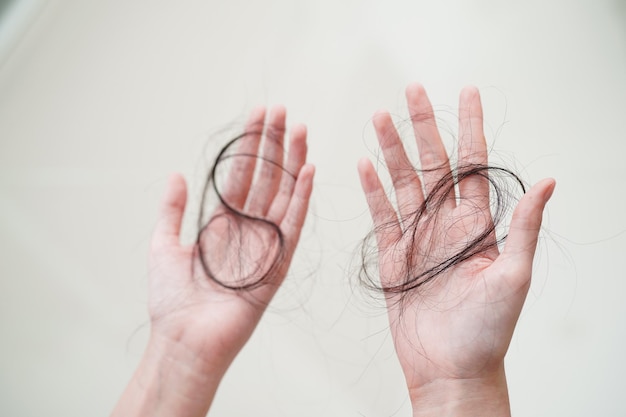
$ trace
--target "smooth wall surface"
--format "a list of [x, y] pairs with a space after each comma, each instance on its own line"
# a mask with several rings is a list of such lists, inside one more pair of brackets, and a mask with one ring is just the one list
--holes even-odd
[[251, 1], [48, 0], [15, 2], [1, 10], [0, 113], [0, 416], [63, 416], [108, 415], [141, 356], [148, 332], [146, 308], [147, 252], [158, 201], [170, 171], [180, 171], [188, 178], [193, 193], [184, 233], [192, 240], [198, 193], [210, 159], [256, 104], [285, 104], [290, 122], [306, 122], [310, 132], [310, 160], [318, 166], [311, 211], [291, 276], [255, 334], [225, 378], [210, 414], [214, 416], [410, 416], [402, 375], [393, 353], [383, 309], [355, 284], [358, 243], [371, 226], [354, 167], [361, 156], [378, 157], [370, 116], [380, 107], [406, 118], [403, 91], [409, 81], [423, 82], [446, 128], [453, 132], [459, 90], [466, 84], [477, 84], [484, 98], [487, 134], [494, 160], [515, 169], [531, 184], [550, 175], [558, 180], [538, 252], [533, 285], [509, 352], [508, 371], [514, 416], [624, 416], [623, 377], [626, 373], [625, 233], [623, 163], [626, 152], [626, 2], [622, 0], [497, 1], [493, 0]]

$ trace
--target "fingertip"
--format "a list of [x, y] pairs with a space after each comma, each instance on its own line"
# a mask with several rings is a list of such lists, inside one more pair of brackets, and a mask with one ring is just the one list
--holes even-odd
[[268, 137], [282, 141], [285, 132], [286, 112], [286, 108], [282, 105], [274, 105], [270, 110], [268, 121], [265, 132]]
[[181, 182], [185, 182], [184, 177], [180, 172], [172, 172], [169, 177], [170, 179], [170, 181]]
[[363, 173], [369, 170], [372, 166], [372, 164], [370, 160], [366, 157], [363, 157], [358, 160], [357, 164], [357, 168], [359, 172]]
[[461, 91], [459, 97], [459, 118], [462, 119], [468, 117], [473, 118], [477, 117], [482, 119], [483, 113], [480, 93], [477, 87], [472, 85], [467, 85]]
[[268, 143], [276, 143], [282, 146], [285, 134], [286, 120], [286, 108], [282, 105], [275, 105], [270, 108], [269, 115], [267, 116], [267, 120], [264, 126], [264, 133], [265, 139], [270, 139], [266, 142], [266, 147]]
[[553, 194], [556, 187], [556, 180], [553, 178], [547, 178], [541, 181], [545, 183], [546, 190], [545, 188], [544, 195], [544, 199], [547, 201], [551, 198]]
[[[536, 183], [522, 198], [515, 209], [512, 217], [508, 235], [503, 254], [511, 256], [522, 264], [526, 262], [528, 267], [532, 261], [543, 216], [543, 211], [547, 202], [553, 193], [556, 183], [555, 179], [547, 178]], [[521, 253], [525, 255], [518, 258]]]
[[388, 111], [383, 109], [379, 109], [373, 114], [372, 121], [374, 126], [377, 131], [383, 129], [387, 128], [391, 121], [391, 117]]
[[407, 86], [406, 91], [406, 99], [411, 119], [413, 122], [420, 121], [425, 117], [429, 118], [433, 117], [433, 112], [431, 103], [427, 93], [423, 85], [419, 83], [412, 83]]
[[292, 140], [294, 141], [299, 140], [303, 138], [307, 139], [306, 138], [308, 131], [307, 127], [305, 124], [301, 123], [297, 123], [292, 126], [291, 131]]
[[272, 120], [278, 120], [283, 119], [283, 121], [286, 117], [286, 108], [283, 104], [272, 105], [270, 112], [270, 116]]
[[545, 205], [552, 196], [556, 186], [556, 181], [552, 178], [545, 178], [537, 183], [529, 190], [527, 194], [529, 199], [536, 199], [540, 200], [541, 204]]
[[387, 116], [390, 113], [385, 109], [379, 109], [374, 112], [373, 117], [374, 120]]
[[162, 217], [170, 226], [166, 227], [169, 233], [176, 233], [180, 226], [180, 223], [186, 206], [187, 196], [187, 186], [184, 177], [179, 173], [172, 173], [169, 178], [166, 190], [162, 199], [160, 212]]
[[[303, 202], [305, 207], [308, 205], [308, 201], [312, 193], [313, 187], [313, 178], [315, 171], [314, 167], [309, 164], [305, 164], [301, 169], [298, 175], [293, 193], [294, 198], [292, 198], [292, 203], [288, 206], [292, 206], [295, 200]], [[287, 212], [291, 211], [288, 207]]]
[[308, 163], [303, 165], [298, 174], [294, 192], [281, 223], [281, 228], [285, 230], [286, 234], [294, 243], [297, 242], [299, 234], [305, 219], [313, 187], [313, 179], [315, 172], [315, 165]]
[[266, 111], [266, 107], [263, 105], [258, 105], [253, 108], [250, 112], [250, 119], [264, 119], [264, 118]]
[[308, 179], [312, 180], [315, 174], [316, 170], [316, 166], [310, 163], [305, 163], [302, 167], [298, 176], [303, 176]]
[[424, 86], [421, 83], [415, 82], [408, 84], [405, 90], [405, 93], [407, 97], [417, 97], [421, 95], [425, 95], [426, 93]]
[[296, 188], [301, 187], [297, 184], [304, 184], [306, 189], [307, 195], [310, 191], [310, 188], [312, 188], [312, 184], [316, 169], [314, 165], [310, 163], [306, 163], [301, 167], [299, 171], [296, 179], [297, 183]]
[[160, 209], [159, 221], [155, 230], [153, 242], [156, 245], [171, 241], [169, 239], [177, 240], [179, 235], [187, 198], [187, 187], [183, 176], [179, 173], [172, 173], [169, 178], [166, 190], [163, 197]]
[[250, 111], [247, 122], [247, 126], [246, 128], [248, 132], [249, 134], [251, 130], [256, 129], [256, 126], [262, 126], [264, 122], [266, 114], [266, 107], [261, 105], [255, 107]]
[[365, 193], [368, 193], [376, 191], [378, 182], [378, 178], [372, 163], [368, 158], [364, 157], [358, 161], [357, 167], [360, 181], [362, 188]]
[[461, 89], [460, 95], [461, 99], [467, 100], [475, 98], [480, 98], [480, 94], [479, 90], [476, 86], [472, 85], [467, 85]]
[[182, 174], [175, 172], [170, 175], [168, 181], [167, 188], [164, 199], [164, 205], [170, 206], [175, 204], [182, 198], [186, 198], [187, 189], [186, 182]]

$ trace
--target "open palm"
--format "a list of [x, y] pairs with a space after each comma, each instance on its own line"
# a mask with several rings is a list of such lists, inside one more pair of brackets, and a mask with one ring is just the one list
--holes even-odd
[[150, 261], [150, 294], [149, 307], [152, 323], [152, 333], [182, 345], [200, 359], [199, 365], [216, 372], [224, 372], [234, 357], [251, 335], [263, 312], [285, 277], [305, 219], [312, 187], [314, 168], [306, 163], [306, 127], [299, 125], [292, 128], [287, 159], [283, 160], [283, 139], [285, 128], [285, 108], [274, 107], [265, 123], [265, 111], [262, 107], [252, 112], [246, 127], [246, 134], [235, 144], [237, 157], [232, 158], [226, 183], [220, 191], [222, 202], [207, 220], [196, 244], [188, 246], [180, 244], [180, 227], [187, 200], [186, 184], [178, 174], [171, 178], [162, 206], [159, 222], [153, 237]]
[[458, 179], [453, 175], [435, 121], [431, 105], [422, 86], [412, 85], [407, 88], [407, 100], [420, 156], [421, 176], [413, 168], [388, 113], [380, 112], [375, 116], [374, 124], [394, 186], [397, 209], [390, 201], [371, 163], [365, 158], [358, 163], [361, 181], [376, 228], [381, 286], [385, 291], [394, 344], [410, 391], [441, 381], [484, 379], [503, 372], [503, 360], [530, 284], [532, 263], [544, 207], [554, 188], [554, 180], [545, 180], [532, 187], [520, 200], [513, 214], [505, 247], [500, 254], [493, 230], [487, 160], [487, 150], [483, 130], [482, 108], [478, 91], [470, 86], [461, 92], [459, 108], [459, 125], [458, 166], [470, 175]]

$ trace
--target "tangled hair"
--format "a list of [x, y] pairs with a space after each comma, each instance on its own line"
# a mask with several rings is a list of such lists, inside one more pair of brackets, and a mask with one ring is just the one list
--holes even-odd
[[[366, 288], [387, 294], [407, 295], [467, 260], [503, 243], [506, 238], [506, 223], [512, 208], [520, 195], [526, 192], [526, 188], [520, 177], [509, 169], [490, 165], [474, 164], [461, 165], [449, 171], [447, 166], [430, 170], [421, 170], [420, 173], [437, 171], [445, 173], [424, 197], [423, 203], [402, 222], [403, 234], [394, 242], [392, 258], [395, 268], [400, 267], [403, 277], [398, 282], [386, 283], [377, 279], [378, 266], [376, 252], [375, 235], [393, 226], [394, 222], [379, 225], [364, 238], [361, 248], [362, 264], [359, 277]], [[441, 211], [445, 201], [455, 196], [460, 183], [472, 177], [481, 177], [489, 183], [489, 208], [474, 206], [461, 217], [449, 223]], [[446, 242], [449, 236], [455, 233], [454, 228], [465, 220], [471, 220], [472, 230], [463, 232], [463, 239], [452, 238], [453, 243]], [[439, 235], [432, 233], [433, 229], [444, 231]]]
[[[226, 195], [231, 187], [243, 187], [255, 185], [234, 184], [230, 182], [236, 169], [236, 163], [252, 158], [280, 167], [295, 182], [297, 175], [286, 171], [281, 161], [273, 160], [260, 154], [241, 151], [244, 141], [256, 141], [255, 150], [262, 137], [263, 125], [258, 130], [245, 132], [234, 138], [221, 148], [210, 169], [204, 184], [197, 223], [196, 248], [201, 267], [207, 277], [224, 288], [239, 291], [250, 290], [264, 285], [282, 263], [285, 256], [285, 239], [279, 225], [267, 219], [253, 215], [246, 211], [245, 203], [242, 207], [233, 203]], [[268, 127], [265, 140], [272, 140], [277, 133]], [[213, 192], [217, 198], [218, 205], [215, 209], [209, 203]], [[226, 189], [221, 188], [226, 181]]]

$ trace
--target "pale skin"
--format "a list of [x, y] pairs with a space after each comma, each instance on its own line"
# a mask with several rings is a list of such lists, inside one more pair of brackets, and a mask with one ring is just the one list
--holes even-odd
[[[306, 128], [300, 124], [291, 128], [287, 157], [283, 160], [285, 109], [277, 105], [266, 115], [264, 107], [252, 111], [245, 130], [252, 133], [240, 142], [236, 152], [253, 157], [233, 159], [227, 182], [221, 190], [225, 202], [236, 210], [275, 223], [284, 236], [283, 256], [276, 267], [270, 269], [272, 256], [278, 246], [276, 235], [258, 222], [243, 222], [236, 236], [226, 207], [218, 205], [209, 228], [201, 235], [206, 257], [216, 277], [231, 286], [245, 284], [259, 272], [271, 271], [261, 285], [247, 290], [231, 290], [208, 278], [200, 264], [198, 245], [181, 245], [180, 230], [187, 199], [186, 183], [180, 175], [170, 177], [151, 245], [149, 300], [151, 331], [148, 346], [138, 368], [111, 416], [205, 416], [226, 370], [252, 334], [271, 299], [285, 278], [303, 226], [312, 189], [314, 167], [306, 162]], [[546, 179], [536, 184], [522, 197], [514, 211], [507, 240], [501, 253], [495, 245], [466, 260], [414, 290], [399, 303], [399, 293], [386, 292], [390, 328], [411, 399], [414, 416], [511, 416], [503, 361], [530, 284], [532, 264], [544, 207], [556, 186], [554, 180]], [[440, 168], [420, 175], [414, 169], [387, 111], [375, 114], [374, 124], [395, 189], [395, 206], [385, 192], [373, 165], [366, 159], [360, 160], [358, 168], [363, 189], [376, 227], [381, 284], [389, 288], [402, 283], [409, 272], [406, 263], [398, 262], [411, 249], [416, 269], [432, 261], [419, 256], [425, 253], [439, 261], [449, 256], [480, 228], [491, 222], [488, 181], [480, 177], [470, 177], [459, 184], [458, 195], [449, 195], [438, 212], [429, 213], [437, 220], [418, 224], [422, 240], [414, 242], [412, 233], [405, 233], [413, 214], [441, 176], [449, 172], [448, 157], [438, 132], [430, 103], [421, 84], [407, 87], [407, 100], [418, 147], [421, 169]], [[480, 97], [475, 87], [462, 90], [459, 105], [459, 164], [488, 164]]]
[[[453, 267], [415, 290], [400, 302], [398, 293], [386, 292], [389, 320], [396, 351], [404, 373], [415, 416], [495, 416], [500, 417], [511, 416], [504, 367], [504, 358], [530, 285], [533, 260], [544, 208], [555, 187], [555, 180], [545, 179], [533, 186], [519, 201], [513, 213], [507, 240], [501, 253], [495, 245]], [[406, 89], [407, 102], [418, 147], [422, 170], [439, 169], [419, 175], [408, 158], [389, 114], [383, 110], [374, 116], [374, 125], [394, 187], [396, 204], [388, 197], [370, 160], [363, 159], [357, 164], [361, 182], [377, 232], [376, 236], [381, 284], [388, 287], [400, 284], [406, 277], [408, 267], [397, 259], [410, 250], [414, 250], [415, 268], [429, 262], [418, 255], [432, 253], [432, 242], [436, 244], [437, 259], [449, 257], [476, 231], [492, 221], [489, 206], [489, 183], [484, 177], [470, 177], [459, 184], [458, 195], [450, 195], [436, 215], [436, 220], [417, 225], [422, 235], [430, 238], [414, 242], [404, 229], [439, 178], [449, 171], [448, 157], [437, 128], [431, 105], [423, 87], [414, 83]], [[458, 147], [459, 164], [487, 164], [487, 148], [484, 135], [482, 107], [478, 90], [468, 86], [460, 93]]]
[[[138, 368], [111, 416], [178, 416], [193, 417], [206, 415], [222, 377], [237, 354], [250, 337], [276, 291], [284, 279], [300, 236], [307, 212], [315, 168], [306, 162], [306, 126], [298, 125], [291, 127], [288, 146], [284, 138], [286, 110], [276, 105], [267, 116], [265, 108], [258, 108], [251, 112], [246, 128], [246, 132], [254, 132], [239, 143], [237, 152], [260, 157], [234, 158], [222, 195], [230, 206], [247, 214], [269, 220], [279, 227], [284, 237], [284, 255], [259, 287], [244, 291], [227, 289], [207, 277], [199, 264], [198, 245], [183, 245], [180, 241], [181, 224], [187, 201], [187, 184], [179, 174], [170, 178], [162, 203], [150, 250], [149, 308], [151, 331], [147, 348]], [[225, 220], [217, 220], [202, 236], [210, 252], [223, 261], [215, 269], [226, 283], [240, 279], [239, 272], [250, 265], [237, 265], [240, 253], [252, 245], [251, 251], [277, 247], [276, 237], [260, 224], [252, 222], [243, 223], [242, 236], [270, 239], [261, 243], [256, 238], [232, 239]], [[268, 271], [267, 256], [255, 260], [256, 264], [252, 270]], [[227, 211], [220, 205], [214, 214], [219, 217]], [[283, 148], [288, 147], [288, 154], [283, 161]], [[260, 176], [253, 176], [258, 165]], [[267, 158], [277, 164], [267, 163]]]

